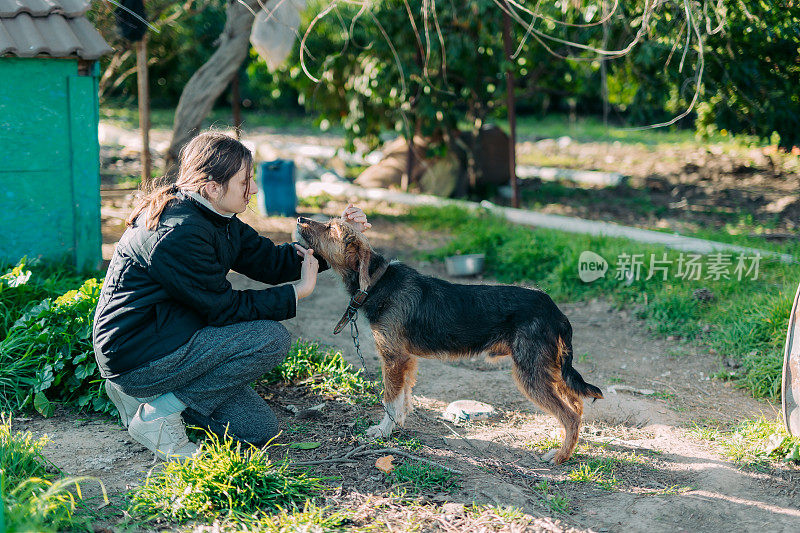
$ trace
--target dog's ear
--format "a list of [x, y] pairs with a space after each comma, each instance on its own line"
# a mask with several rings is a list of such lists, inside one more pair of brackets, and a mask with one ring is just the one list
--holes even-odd
[[345, 263], [348, 269], [355, 271], [359, 273], [359, 289], [366, 290], [369, 285], [369, 268], [372, 252], [370, 246], [366, 243], [355, 240], [346, 246], [345, 253]]

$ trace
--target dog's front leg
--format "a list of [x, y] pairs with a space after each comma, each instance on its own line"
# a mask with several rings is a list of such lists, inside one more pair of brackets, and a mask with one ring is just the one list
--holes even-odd
[[413, 373], [416, 367], [412, 357], [406, 356], [385, 356], [381, 353], [384, 390], [383, 404], [385, 413], [381, 422], [377, 425], [370, 427], [366, 433], [369, 438], [384, 438], [389, 436], [397, 424], [403, 425], [408, 411], [408, 407], [411, 403], [411, 398], [406, 398], [406, 394], [410, 395], [410, 387], [406, 387], [406, 382], [413, 383]]

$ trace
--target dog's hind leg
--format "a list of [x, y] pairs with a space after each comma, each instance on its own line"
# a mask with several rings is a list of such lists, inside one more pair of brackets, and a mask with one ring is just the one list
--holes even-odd
[[560, 449], [550, 451], [543, 456], [543, 460], [550, 461], [554, 464], [560, 464], [569, 459], [577, 444], [580, 426], [582, 410], [582, 400], [568, 388], [559, 375], [553, 375], [533, 376], [515, 362], [512, 372], [515, 380], [522, 393], [543, 410], [552, 415], [563, 425], [565, 432], [565, 437]]
[[385, 412], [383, 420], [377, 425], [370, 427], [367, 431], [367, 436], [375, 438], [388, 437], [397, 424], [403, 425], [411, 402], [410, 393], [415, 379], [416, 365], [415, 357], [406, 355], [399, 356], [395, 355], [387, 356], [381, 354], [384, 390], [383, 404]]

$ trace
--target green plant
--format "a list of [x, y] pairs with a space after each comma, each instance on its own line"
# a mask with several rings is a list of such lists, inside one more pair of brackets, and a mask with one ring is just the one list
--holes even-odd
[[0, 408], [15, 411], [32, 407], [45, 416], [51, 416], [55, 401], [99, 412], [114, 412], [113, 405], [100, 390], [96, 383], [100, 378], [93, 354], [91, 335], [93, 317], [102, 283], [93, 278], [85, 281], [79, 289], [69, 291], [55, 299], [48, 298], [31, 308], [15, 321], [5, 338], [0, 343]]
[[213, 434], [208, 434], [195, 458], [182, 462], [167, 463], [163, 470], [150, 475], [142, 486], [131, 493], [131, 512], [151, 518], [161, 517], [180, 522], [196, 519], [209, 519], [221, 517], [239, 523], [251, 523], [280, 510], [299, 509], [322, 490], [321, 479], [312, 477], [305, 473], [290, 470], [287, 462], [274, 462], [268, 457], [269, 445], [263, 449], [250, 446], [246, 447], [227, 436], [221, 439]]
[[[345, 529], [350, 519], [347, 510], [332, 511], [326, 507], [320, 507], [307, 502], [302, 509], [289, 511], [283, 510], [271, 516], [266, 516], [248, 525], [248, 531], [262, 533], [285, 533], [295, 531], [339, 531]], [[234, 523], [233, 531], [242, 531]], [[221, 529], [226, 530], [224, 524]]]
[[395, 467], [393, 471], [386, 476], [388, 481], [394, 485], [399, 486], [414, 494], [438, 491], [451, 492], [457, 489], [459, 485], [457, 475], [438, 466], [416, 461], [405, 461]]
[[12, 325], [25, 311], [43, 299], [57, 296], [79, 284], [82, 280], [72, 268], [57, 264], [49, 264], [38, 261], [31, 261], [24, 257], [15, 265], [0, 265], [0, 271], [6, 271], [0, 278], [0, 340], [4, 338]]
[[615, 461], [601, 458], [592, 458], [587, 461], [580, 463], [567, 474], [568, 479], [575, 482], [584, 483], [595, 483], [607, 490], [611, 490], [618, 486], [621, 482], [614, 476], [615, 466]]
[[693, 431], [696, 436], [704, 440], [714, 442], [720, 445], [725, 455], [739, 464], [763, 465], [773, 461], [784, 459], [793, 460], [800, 444], [800, 437], [793, 437], [787, 433], [780, 418], [768, 419], [763, 416], [757, 419], [742, 421], [730, 431], [723, 431], [716, 427], [707, 425], [695, 425]]
[[373, 445], [380, 448], [385, 447], [392, 447], [394, 446], [412, 451], [416, 451], [422, 448], [422, 443], [418, 437], [411, 436], [409, 437], [397, 434], [399, 435], [394, 435], [389, 439], [378, 439], [373, 441]]
[[316, 209], [320, 209], [326, 206], [327, 203], [334, 199], [333, 197], [326, 193], [322, 193], [314, 196], [308, 196], [298, 199], [298, 205], [303, 207], [307, 207]]
[[552, 511], [557, 513], [564, 514], [568, 512], [569, 504], [569, 499], [562, 495], [555, 495], [550, 485], [547, 480], [542, 480], [534, 486], [535, 490], [540, 493], [545, 502]]
[[309, 385], [316, 392], [337, 396], [351, 402], [368, 403], [376, 403], [375, 383], [364, 378], [362, 369], [354, 370], [352, 366], [344, 360], [341, 352], [330, 348], [324, 348], [317, 342], [300, 339], [293, 344], [285, 360], [277, 367], [264, 376], [264, 383], [274, 383], [278, 382]]
[[[42, 454], [42, 449], [47, 442], [46, 436], [35, 441], [30, 433], [12, 433], [9, 419], [2, 415], [0, 419], [0, 532], [35, 532], [46, 533], [60, 531], [91, 530], [85, 517], [76, 517], [76, 499], [70, 490], [73, 486], [78, 497], [81, 497], [80, 483], [92, 479], [85, 477], [62, 478]], [[103, 498], [108, 501], [103, 487]]]

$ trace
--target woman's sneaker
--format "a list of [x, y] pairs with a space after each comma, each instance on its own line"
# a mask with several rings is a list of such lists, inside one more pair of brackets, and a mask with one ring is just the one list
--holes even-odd
[[105, 380], [104, 385], [106, 393], [113, 403], [119, 412], [121, 421], [124, 427], [128, 427], [131, 420], [135, 414], [141, 403], [138, 399], [123, 393], [120, 387], [109, 380]]
[[188, 440], [180, 413], [176, 413], [148, 421], [141, 419], [142, 407], [140, 406], [131, 419], [128, 428], [128, 432], [132, 438], [153, 452], [161, 459], [167, 461], [182, 461], [192, 457], [199, 448]]

